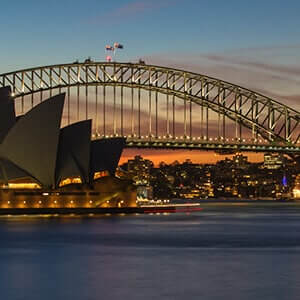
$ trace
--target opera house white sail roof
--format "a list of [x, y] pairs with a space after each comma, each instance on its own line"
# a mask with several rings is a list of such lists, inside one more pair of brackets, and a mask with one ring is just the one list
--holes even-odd
[[91, 120], [87, 120], [75, 123], [61, 129], [61, 122], [64, 104], [65, 94], [60, 94], [52, 97], [42, 102], [17, 119], [15, 113], [14, 102], [9, 87], [0, 88], [0, 180], [3, 184], [14, 179], [29, 177], [38, 183], [44, 188], [57, 188], [61, 180], [71, 177], [80, 177], [83, 184], [91, 184], [94, 178], [94, 173], [107, 170], [113, 176], [118, 163], [123, 149], [125, 145], [125, 138], [114, 138], [91, 141]]

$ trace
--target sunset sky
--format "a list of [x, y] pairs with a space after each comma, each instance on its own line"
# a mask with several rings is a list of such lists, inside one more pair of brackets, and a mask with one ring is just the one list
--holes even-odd
[[[81, 61], [89, 56], [98, 61], [103, 61], [105, 57], [104, 45], [119, 42], [124, 45], [124, 50], [118, 53], [118, 61], [137, 61], [140, 57], [150, 64], [169, 66], [189, 70], [222, 79], [257, 91], [284, 103], [300, 111], [300, 2], [295, 0], [249, 1], [231, 0], [225, 1], [221, 0], [211, 1], [192, 0], [110, 1], [70, 1], [63, 0], [59, 2], [27, 0], [28, 1], [5, 1], [1, 3], [0, 18], [1, 33], [0, 60], [0, 73], [36, 66], [72, 62], [77, 59]], [[157, 163], [162, 160], [169, 162], [189, 158], [196, 162], [214, 162], [221, 158], [212, 152], [170, 151], [157, 151], [149, 150], [141, 151], [126, 150], [123, 155], [122, 162], [137, 153], [153, 160]], [[254, 161], [260, 160], [263, 156], [252, 154], [250, 158]]]

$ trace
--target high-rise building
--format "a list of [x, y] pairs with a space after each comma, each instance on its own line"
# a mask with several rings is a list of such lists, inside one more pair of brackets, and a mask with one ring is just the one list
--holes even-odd
[[153, 166], [153, 162], [149, 160], [145, 159], [144, 159], [140, 156], [135, 156], [133, 160], [128, 160], [128, 170], [129, 174], [131, 174], [134, 181], [136, 185], [148, 185], [150, 180], [150, 171]]
[[264, 162], [263, 167], [267, 169], [277, 169], [281, 168], [284, 164], [285, 160], [284, 156], [282, 154], [274, 153], [268, 153], [264, 155]]

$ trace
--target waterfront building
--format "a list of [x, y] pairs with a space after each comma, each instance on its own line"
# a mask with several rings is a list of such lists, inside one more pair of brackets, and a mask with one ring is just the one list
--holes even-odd
[[292, 189], [293, 197], [299, 199], [300, 199], [300, 174], [298, 174], [295, 180], [295, 184], [293, 190]]
[[285, 160], [284, 156], [282, 154], [274, 153], [266, 153], [264, 156], [264, 162], [263, 167], [267, 169], [278, 169], [282, 167], [283, 167]]
[[149, 185], [150, 179], [150, 171], [152, 167], [153, 169], [153, 162], [149, 160], [145, 159], [138, 155], [133, 158], [135, 159], [128, 160], [127, 167], [128, 172], [131, 176], [136, 185]]
[[[21, 200], [23, 206], [29, 207], [38, 203], [32, 202], [33, 196], [43, 196], [44, 203], [48, 203], [46, 197], [61, 196], [55, 198], [55, 204], [64, 206], [64, 196], [72, 196], [73, 200], [65, 200], [75, 205], [75, 201], [81, 206], [99, 206], [108, 204], [118, 206], [123, 200], [124, 205], [135, 205], [133, 198], [123, 199], [118, 192], [117, 181], [124, 188], [120, 181], [104, 179], [112, 188], [109, 192], [103, 192], [102, 177], [109, 176], [113, 177], [125, 144], [125, 138], [114, 138], [91, 140], [91, 120], [86, 120], [61, 128], [61, 121], [65, 98], [65, 94], [59, 94], [42, 102], [23, 115], [16, 117], [13, 99], [9, 87], [0, 88], [0, 194], [0, 207], [7, 206], [19, 205]], [[115, 192], [118, 197], [112, 196]]]

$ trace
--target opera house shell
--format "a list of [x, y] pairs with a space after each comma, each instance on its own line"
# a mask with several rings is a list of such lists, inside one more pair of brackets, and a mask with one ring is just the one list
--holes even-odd
[[[65, 94], [56, 95], [42, 102], [34, 107], [24, 115], [16, 117], [14, 101], [11, 95], [10, 87], [0, 88], [0, 182], [1, 186], [0, 207], [73, 207], [118, 206], [123, 205], [132, 206], [136, 204], [133, 190], [130, 185], [114, 177], [115, 171], [125, 144], [125, 138], [114, 138], [91, 140], [91, 134], [92, 120], [86, 120], [61, 128], [61, 122], [64, 104]], [[101, 174], [108, 174], [107, 178], [101, 178]], [[33, 188], [28, 189], [26, 183]], [[21, 188], [17, 189], [18, 184]]]

